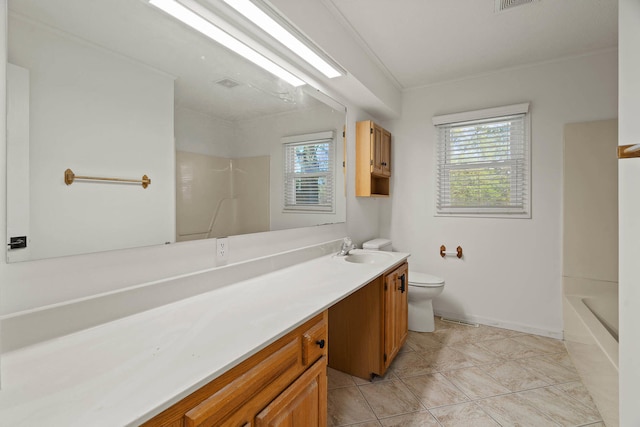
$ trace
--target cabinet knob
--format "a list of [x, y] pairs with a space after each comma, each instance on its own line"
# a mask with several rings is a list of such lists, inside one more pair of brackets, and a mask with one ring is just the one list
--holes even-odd
[[406, 277], [404, 273], [402, 276], [400, 276], [401, 285], [400, 288], [401, 293], [404, 293], [406, 289]]
[[316, 343], [322, 350], [325, 346], [325, 340], [324, 339], [316, 341]]

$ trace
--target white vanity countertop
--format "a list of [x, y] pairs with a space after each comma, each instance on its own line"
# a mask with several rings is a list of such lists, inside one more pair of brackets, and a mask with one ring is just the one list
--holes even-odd
[[152, 417], [260, 350], [407, 258], [409, 253], [387, 253], [389, 260], [378, 264], [352, 264], [332, 255], [322, 257], [203, 294], [76, 333], [4, 354], [1, 359], [0, 426], [107, 426], [136, 425]]

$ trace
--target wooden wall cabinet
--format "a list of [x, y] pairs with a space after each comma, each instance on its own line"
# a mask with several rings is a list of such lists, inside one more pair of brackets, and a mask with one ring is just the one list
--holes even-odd
[[257, 427], [301, 425], [313, 427], [326, 427], [327, 407], [327, 380], [326, 375], [328, 340], [328, 329], [327, 310], [185, 398], [147, 422], [143, 426], [185, 427], [226, 426], [253, 426]]
[[389, 192], [391, 171], [391, 133], [371, 121], [361, 121], [356, 123], [356, 196], [363, 197], [382, 197], [389, 196]]
[[351, 295], [329, 308], [329, 334], [332, 345], [329, 350], [329, 367], [366, 379], [371, 379], [375, 376], [383, 376], [405, 342], [408, 334], [408, 264], [405, 262], [381, 275]]

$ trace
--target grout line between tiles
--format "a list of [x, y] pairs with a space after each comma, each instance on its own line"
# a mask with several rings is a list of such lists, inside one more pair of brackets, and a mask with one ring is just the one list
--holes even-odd
[[473, 404], [477, 407], [491, 419], [496, 422], [499, 426], [502, 426], [502, 424], [489, 413], [484, 409], [481, 405], [474, 401]]

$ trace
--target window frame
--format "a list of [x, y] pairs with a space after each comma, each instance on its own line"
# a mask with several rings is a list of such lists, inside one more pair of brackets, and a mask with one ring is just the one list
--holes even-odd
[[[531, 117], [529, 109], [530, 103], [512, 105], [438, 116], [434, 116], [432, 120], [437, 132], [436, 141], [434, 148], [436, 187], [434, 205], [434, 216], [443, 217], [463, 217], [514, 218], [531, 219]], [[439, 154], [442, 145], [447, 143], [441, 136], [441, 127], [460, 126], [484, 122], [498, 122], [518, 115], [522, 115], [524, 130], [523, 154], [524, 158], [522, 178], [525, 193], [522, 197], [522, 208], [498, 206], [488, 207], [465, 207], [441, 206], [441, 189], [440, 184], [442, 168], [446, 166], [441, 161]], [[497, 165], [514, 164], [518, 159], [488, 162], [488, 166]], [[478, 168], [471, 165], [462, 165], [455, 169]], [[515, 175], [511, 180], [512, 189], [516, 182], [517, 177]]]
[[[283, 175], [282, 200], [282, 213], [312, 213], [331, 214], [335, 213], [336, 207], [336, 148], [335, 131], [325, 131], [314, 133], [285, 137], [281, 139], [283, 164], [282, 171]], [[295, 180], [291, 181], [288, 175], [296, 176], [295, 172], [289, 172], [290, 165], [287, 161], [287, 153], [288, 147], [310, 145], [320, 143], [329, 143], [329, 157], [328, 164], [330, 169], [326, 172], [319, 172], [315, 175], [319, 177], [324, 176], [327, 178], [331, 186], [330, 206], [323, 204], [287, 204], [287, 185], [294, 185]]]

